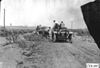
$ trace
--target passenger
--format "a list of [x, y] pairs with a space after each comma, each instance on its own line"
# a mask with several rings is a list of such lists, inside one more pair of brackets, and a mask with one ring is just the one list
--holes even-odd
[[65, 27], [65, 25], [62, 20], [60, 24], [60, 29]]

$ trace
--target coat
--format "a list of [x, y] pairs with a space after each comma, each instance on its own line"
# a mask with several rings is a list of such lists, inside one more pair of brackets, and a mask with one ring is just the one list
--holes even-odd
[[99, 31], [100, 27], [100, 2], [96, 1], [93, 2], [91, 2], [81, 6], [81, 10], [83, 15], [83, 18], [91, 35], [94, 39], [100, 50], [100, 29]]

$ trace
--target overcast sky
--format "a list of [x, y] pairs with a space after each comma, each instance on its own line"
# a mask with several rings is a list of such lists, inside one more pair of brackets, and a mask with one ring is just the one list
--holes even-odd
[[3, 0], [1, 6], [2, 7], [1, 10], [2, 16], [0, 25], [3, 25], [3, 10], [5, 7], [6, 11], [6, 24], [7, 26], [11, 24], [9, 23], [12, 23], [12, 25], [17, 26], [21, 25], [26, 26], [33, 26], [41, 24], [44, 25], [48, 26], [52, 26], [54, 24], [53, 21], [53, 20], [57, 20], [58, 23], [60, 23], [60, 21], [64, 21], [64, 22], [69, 29], [71, 25], [71, 21], [74, 21], [74, 28], [85, 28], [86, 26], [83, 20], [82, 15], [80, 8], [80, 6], [91, 1], [94, 1], [92, 0]]

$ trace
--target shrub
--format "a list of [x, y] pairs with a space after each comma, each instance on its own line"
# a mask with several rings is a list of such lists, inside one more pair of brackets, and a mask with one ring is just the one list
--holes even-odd
[[31, 35], [24, 35], [24, 38], [28, 41], [46, 41], [46, 39], [41, 35], [33, 34], [29, 34]]

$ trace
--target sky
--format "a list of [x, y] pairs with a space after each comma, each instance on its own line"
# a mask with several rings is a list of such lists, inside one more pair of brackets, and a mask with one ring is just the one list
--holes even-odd
[[71, 28], [71, 21], [73, 21], [73, 28], [86, 28], [86, 26], [83, 19], [81, 11], [80, 6], [91, 1], [94, 1], [92, 0], [2, 0], [1, 7], [1, 20], [0, 25], [3, 25], [3, 18], [4, 14], [3, 16], [4, 9], [4, 7], [6, 11], [5, 15], [6, 13], [5, 18], [6, 26], [8, 26], [12, 23], [13, 26], [33, 26], [40, 25], [40, 24], [44, 26], [50, 26], [52, 27], [54, 25], [53, 20], [56, 20], [59, 24], [62, 20], [65, 23], [66, 27]]

